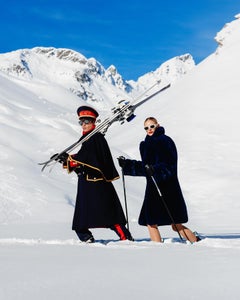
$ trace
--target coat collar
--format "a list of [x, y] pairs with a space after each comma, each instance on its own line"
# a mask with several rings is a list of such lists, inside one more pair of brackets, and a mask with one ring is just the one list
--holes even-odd
[[150, 140], [155, 138], [163, 134], [165, 134], [165, 130], [164, 127], [160, 126], [157, 128], [156, 129], [153, 135], [152, 136], [146, 135], [145, 140], [146, 141], [150, 141]]

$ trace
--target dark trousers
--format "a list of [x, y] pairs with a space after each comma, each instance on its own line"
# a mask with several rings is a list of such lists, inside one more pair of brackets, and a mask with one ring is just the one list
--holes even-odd
[[120, 240], [129, 240], [133, 241], [133, 239], [130, 232], [129, 231], [126, 227], [125, 225], [120, 224], [116, 224], [110, 227], [111, 231], [112, 230], [119, 236]]
[[94, 240], [94, 238], [90, 230], [86, 229], [82, 229], [78, 231], [76, 231], [76, 233], [77, 235], [82, 242], [93, 242]]

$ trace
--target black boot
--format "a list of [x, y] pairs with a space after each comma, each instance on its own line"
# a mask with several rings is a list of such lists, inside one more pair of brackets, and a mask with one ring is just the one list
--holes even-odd
[[90, 231], [87, 229], [84, 229], [76, 231], [76, 233], [79, 238], [82, 242], [89, 243], [94, 243], [95, 241], [93, 236], [91, 232], [92, 231]]

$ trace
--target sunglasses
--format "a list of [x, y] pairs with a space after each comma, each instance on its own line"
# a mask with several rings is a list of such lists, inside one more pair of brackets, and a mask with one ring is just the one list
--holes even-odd
[[157, 124], [153, 124], [148, 127], [144, 127], [144, 131], [145, 129], [146, 131], [150, 129], [153, 129], [157, 127]]
[[89, 124], [93, 122], [92, 120], [88, 119], [81, 119], [80, 118], [79, 123], [82, 127], [83, 124]]

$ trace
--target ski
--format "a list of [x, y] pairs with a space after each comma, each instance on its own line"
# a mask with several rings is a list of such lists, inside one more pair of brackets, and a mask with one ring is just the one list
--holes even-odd
[[[132, 101], [121, 100], [116, 107], [112, 108], [112, 115], [108, 117], [103, 121], [92, 131], [86, 136], [81, 138], [74, 143], [52, 157], [46, 161], [37, 164], [42, 166], [41, 172], [42, 170], [43, 172], [46, 167], [51, 166], [59, 161], [62, 155], [67, 152], [74, 150], [75, 148], [79, 146], [96, 133], [99, 132], [105, 134], [108, 129], [114, 122], [119, 121], [122, 125], [126, 121], [131, 121], [135, 117], [134, 113], [135, 109], [147, 101], [165, 90], [170, 87], [170, 83], [160, 89], [154, 93], [146, 97], [140, 101], [137, 100], [142, 97], [142, 95], [136, 99]], [[159, 81], [156, 83], [146, 91], [145, 90], [144, 95], [155, 86], [161, 82]]]

